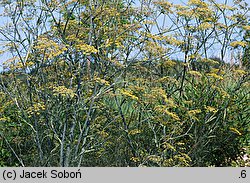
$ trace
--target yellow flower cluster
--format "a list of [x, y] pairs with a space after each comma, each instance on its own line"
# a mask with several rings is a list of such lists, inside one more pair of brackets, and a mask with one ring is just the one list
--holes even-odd
[[227, 25], [219, 22], [216, 23], [216, 27], [219, 31], [220, 30], [228, 28]]
[[111, 17], [119, 17], [120, 13], [118, 12], [116, 8], [110, 7], [104, 7], [106, 8], [101, 8], [100, 11], [100, 13], [102, 13], [106, 16], [110, 18]]
[[188, 71], [187, 73], [193, 76], [197, 77], [201, 77], [202, 75], [200, 72], [191, 70], [192, 71]]
[[157, 82], [165, 82], [168, 83], [166, 82], [170, 83], [174, 84], [179, 82], [174, 78], [169, 76], [165, 76], [157, 80]]
[[[159, 87], [154, 87], [156, 88], [152, 88], [151, 93], [157, 97], [155, 98], [164, 99], [166, 101], [168, 101], [167, 95], [165, 91], [161, 88]], [[171, 100], [170, 98], [169, 100]]]
[[147, 100], [144, 101], [147, 103], [152, 103], [156, 102], [157, 98], [158, 97], [150, 93], [145, 93], [144, 95], [143, 93], [143, 97]]
[[230, 45], [230, 46], [234, 47], [238, 47], [239, 46], [243, 47], [247, 46], [247, 42], [243, 41], [233, 41], [235, 42], [231, 42]]
[[151, 93], [155, 95], [157, 97], [164, 97], [162, 98], [166, 97], [166, 93], [162, 88], [158, 87], [154, 87], [153, 89], [152, 87]]
[[192, 59], [200, 59], [201, 57], [201, 55], [197, 53], [193, 53], [195, 54], [190, 54], [189, 56], [189, 60]]
[[10, 118], [8, 117], [4, 117], [6, 116], [0, 118], [0, 122], [9, 122], [10, 120]]
[[109, 133], [108, 133], [103, 130], [97, 133], [102, 137], [105, 138], [109, 136]]
[[100, 77], [95, 77], [94, 80], [98, 83], [102, 84], [106, 86], [109, 86], [110, 85], [109, 82], [104, 79], [98, 78]]
[[175, 62], [171, 60], [167, 59], [162, 63], [164, 64], [162, 64], [164, 68], [170, 68], [176, 65], [176, 62]]
[[14, 62], [10, 65], [9, 66], [10, 69], [12, 70], [21, 69], [33, 66], [35, 63], [31, 61], [29, 61], [25, 63], [24, 64], [19, 61], [15, 62], [14, 64]]
[[142, 24], [155, 25], [156, 23], [156, 22], [148, 20], [146, 20], [142, 22]]
[[25, 64], [26, 67], [30, 67], [34, 65], [35, 63], [31, 61], [27, 61]]
[[[145, 35], [145, 37], [149, 38], [153, 40], [163, 40], [163, 36], [155, 35], [154, 35], [151, 33], [146, 32]], [[144, 33], [144, 32], [143, 31], [143, 33]]]
[[206, 112], [211, 112], [215, 113], [219, 110], [215, 108], [210, 106], [206, 106], [206, 108], [205, 106]]
[[219, 62], [211, 59], [205, 58], [203, 58], [202, 57], [201, 62], [207, 63], [213, 65], [215, 65], [219, 63]]
[[177, 105], [174, 100], [175, 99], [169, 98], [168, 98], [165, 96], [163, 97], [164, 99], [165, 104], [166, 102], [165, 106], [166, 104], [168, 108], [176, 108], [177, 106]]
[[189, 7], [179, 6], [174, 6], [176, 7], [176, 11], [177, 15], [183, 17], [190, 18], [194, 17], [194, 15], [192, 11], [189, 11], [191, 10], [187, 8]]
[[128, 85], [129, 89], [130, 89], [134, 92], [137, 93], [141, 93], [145, 92], [145, 88], [141, 86], [134, 85], [130, 85], [129, 87]]
[[219, 8], [226, 10], [231, 10], [232, 11], [236, 9], [236, 7], [233, 7], [223, 3], [219, 3], [215, 6], [221, 7]]
[[228, 129], [232, 130], [231, 131], [240, 136], [243, 134], [238, 130], [235, 128], [232, 127]]
[[243, 70], [239, 69], [235, 69], [237, 70], [234, 70], [234, 73], [237, 75], [242, 76], [246, 74], [247, 74], [247, 72]]
[[166, 149], [171, 150], [175, 152], [176, 150], [176, 148], [169, 143], [165, 142], [163, 142], [162, 145], [163, 148]]
[[201, 111], [200, 109], [196, 109], [188, 111], [188, 114], [191, 116], [193, 116], [202, 112]]
[[137, 157], [131, 157], [130, 160], [136, 163], [137, 162], [139, 162], [141, 160]]
[[[0, 100], [0, 102], [5, 104], [0, 106], [0, 114], [3, 113], [6, 108], [8, 108], [10, 105], [14, 104], [14, 101], [13, 100], [7, 101], [4, 102]], [[0, 99], [2, 99], [1, 97], [3, 96], [0, 95]], [[0, 93], [1, 94], [1, 93]], [[15, 100], [15, 99], [14, 99]]]
[[[70, 1], [66, 2], [64, 6], [65, 6], [65, 7], [74, 3], [78, 1], [79, 0], [68, 0]], [[57, 1], [58, 0], [51, 0], [53, 1]], [[58, 2], [56, 3], [59, 4]], [[60, 2], [60, 1], [59, 0], [59, 2]]]
[[191, 100], [186, 100], [185, 99], [184, 104], [190, 105], [193, 105], [195, 103]]
[[[201, 0], [189, 0], [188, 3], [189, 6], [184, 6], [178, 5], [174, 6], [176, 7], [176, 11], [177, 15], [182, 16], [180, 17], [193, 18], [199, 18], [206, 21], [210, 19], [213, 20], [213, 18], [211, 18], [213, 14], [213, 11], [209, 8], [208, 4]], [[205, 25], [203, 26], [207, 26], [209, 25]]]
[[235, 23], [239, 22], [238, 21], [238, 17], [235, 15], [231, 15], [233, 16], [226, 16], [226, 18], [234, 22]]
[[169, 44], [171, 45], [178, 46], [182, 45], [184, 42], [181, 40], [179, 40], [172, 36], [164, 36], [163, 39], [164, 40]]
[[157, 5], [158, 5], [168, 12], [172, 13], [173, 11], [171, 9], [173, 6], [173, 4], [167, 1], [157, 1], [153, 3]]
[[188, 3], [188, 5], [192, 5], [201, 6], [207, 6], [207, 5], [204, 1], [200, 0], [189, 0]]
[[180, 153], [180, 154], [174, 156], [173, 159], [181, 164], [181, 166], [190, 166], [189, 163], [190, 165], [191, 159], [188, 155], [184, 153]]
[[207, 7], [199, 7], [194, 10], [195, 12], [194, 16], [199, 18], [203, 20], [207, 20], [209, 18], [213, 17], [213, 13], [214, 13], [212, 10]]
[[162, 164], [163, 167], [171, 167], [176, 165], [173, 159], [174, 158], [167, 158], [169, 159], [165, 159]]
[[173, 6], [177, 9], [175, 10], [180, 10], [181, 11], [189, 9], [188, 8], [188, 6], [184, 6], [180, 4], [174, 4]]
[[120, 37], [116, 37], [111, 39], [107, 39], [105, 42], [105, 45], [103, 46], [107, 47], [114, 46], [118, 48], [124, 48], [124, 46], [122, 42], [123, 42], [124, 39], [121, 35]]
[[153, 162], [158, 163], [161, 161], [161, 157], [156, 155], [152, 155], [148, 157], [148, 160]]
[[156, 112], [163, 113], [164, 113], [166, 109], [166, 106], [164, 105], [158, 105], [157, 106], [156, 105], [154, 109]]
[[14, 69], [12, 70], [24, 68], [24, 64], [21, 63], [21, 62], [17, 62], [11, 66], [10, 69]]
[[145, 49], [149, 52], [154, 56], [164, 55], [162, 54], [166, 53], [166, 49], [162, 46], [156, 42], [152, 41], [146, 41], [145, 44]]
[[250, 25], [245, 25], [247, 26], [242, 26], [243, 29], [247, 31], [249, 31], [250, 29]]
[[97, 53], [97, 48], [96, 50], [93, 46], [83, 43], [79, 43], [75, 45], [76, 49], [83, 52], [83, 54], [88, 55], [92, 54], [93, 53]]
[[249, 89], [250, 87], [250, 82], [246, 82], [242, 84], [242, 87]]
[[210, 71], [210, 73], [221, 74], [225, 74], [225, 71], [215, 68], [212, 68]]
[[58, 96], [61, 95], [62, 97], [66, 97], [66, 96], [70, 98], [73, 98], [75, 95], [76, 97], [76, 95], [72, 89], [69, 89], [64, 86], [56, 86], [58, 87], [53, 87], [54, 96]]
[[120, 92], [121, 94], [130, 98], [134, 100], [139, 100], [139, 98], [133, 94], [131, 93], [133, 92], [123, 89], [121, 89]]
[[45, 58], [51, 59], [52, 58], [57, 56], [61, 54], [68, 49], [63, 45], [60, 45], [58, 44], [54, 41], [47, 38], [48, 37], [40, 36], [38, 40], [36, 45], [34, 46], [34, 50], [35, 49], [45, 56]]
[[165, 110], [165, 113], [173, 119], [177, 121], [180, 121], [180, 119], [178, 115], [173, 112], [171, 112], [167, 110]]
[[210, 23], [206, 22], [202, 23], [197, 27], [199, 30], [206, 30], [211, 28], [214, 26]]
[[170, 112], [165, 105], [157, 105], [154, 109], [156, 112], [168, 115], [168, 116], [177, 121], [181, 120], [180, 119], [178, 115], [173, 112]]
[[33, 104], [33, 106], [29, 107], [27, 110], [27, 112], [29, 116], [27, 117], [31, 117], [31, 115], [35, 114], [36, 115], [40, 115], [40, 112], [45, 110], [46, 108], [47, 107], [43, 104], [38, 102], [38, 103]]
[[223, 77], [218, 75], [219, 74], [213, 73], [209, 73], [205, 75], [209, 76], [207, 77], [211, 77], [215, 79], [221, 80], [225, 79]]
[[129, 132], [130, 135], [140, 134], [142, 131], [138, 129], [134, 129], [130, 131]]
[[220, 70], [216, 68], [212, 68], [210, 71], [210, 73], [218, 73]]

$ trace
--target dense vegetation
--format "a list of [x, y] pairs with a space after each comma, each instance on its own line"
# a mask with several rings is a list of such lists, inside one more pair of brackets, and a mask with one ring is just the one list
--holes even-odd
[[[167, 1], [143, 1], [138, 6], [132, 1], [113, 0], [109, 1], [93, 0], [29, 0], [25, 1], [9, 0], [0, 2], [6, 12], [2, 15], [7, 22], [0, 30], [3, 54], [11, 53], [12, 57], [4, 62], [4, 69], [0, 75], [0, 166], [250, 166], [240, 158], [249, 152], [249, 99], [249, 51], [250, 47], [249, 34], [248, 7], [244, 1], [236, 1], [232, 4], [220, 4], [213, 1], [189, 0], [187, 5], [173, 4]], [[230, 58], [225, 55], [229, 51], [236, 53], [235, 59], [240, 63], [228, 63]], [[218, 55], [214, 55], [213, 50], [217, 50]]]

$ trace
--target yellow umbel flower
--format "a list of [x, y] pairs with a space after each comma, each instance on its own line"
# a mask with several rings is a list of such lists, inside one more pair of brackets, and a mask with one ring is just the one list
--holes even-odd
[[235, 42], [231, 42], [230, 45], [232, 47], [236, 47], [240, 46], [243, 47], [247, 46], [247, 42], [243, 41], [233, 41]]
[[201, 77], [202, 75], [200, 72], [196, 71], [195, 71], [191, 70], [193, 71], [188, 71], [187, 73], [193, 76], [196, 76]]
[[201, 110], [199, 109], [194, 109], [196, 110], [192, 110], [188, 111], [188, 114], [192, 116], [197, 114], [201, 113]]
[[97, 133], [101, 136], [101, 137], [106, 138], [109, 136], [109, 133], [108, 133], [103, 130]]
[[148, 160], [153, 162], [158, 163], [162, 160], [160, 156], [154, 155], [150, 155], [149, 157], [148, 155]]
[[210, 106], [206, 106], [205, 108], [207, 112], [211, 112], [215, 113], [219, 110], [215, 108]]
[[130, 135], [140, 134], [142, 131], [138, 129], [134, 129], [130, 131], [129, 132]]
[[109, 86], [110, 85], [108, 81], [104, 79], [98, 78], [100, 77], [95, 77], [94, 80], [98, 83], [106, 85], [104, 86]]
[[11, 120], [9, 119], [11, 118], [7, 117], [3, 116], [5, 117], [0, 117], [0, 122], [7, 122]]
[[38, 103], [33, 104], [33, 106], [29, 107], [27, 110], [27, 112], [29, 116], [27, 117], [31, 117], [31, 115], [35, 114], [36, 115], [40, 115], [40, 112], [45, 110], [46, 108], [47, 107], [43, 104], [38, 102]]
[[88, 55], [92, 54], [93, 53], [97, 53], [97, 49], [96, 49], [92, 46], [84, 43], [80, 43], [76, 45], [75, 46], [77, 50], [78, 48], [78, 50], [83, 52], [83, 54]]
[[121, 94], [130, 98], [134, 100], [139, 100], [139, 98], [131, 93], [130, 91], [123, 89], [121, 89], [120, 92]]
[[189, 0], [188, 3], [188, 5], [205, 5], [203, 1], [201, 0]]
[[225, 79], [223, 77], [218, 75], [214, 73], [209, 73], [206, 75], [215, 79], [221, 80]]
[[202, 23], [198, 26], [199, 31], [200, 30], [206, 30], [211, 28], [214, 26], [210, 23], [206, 22]]
[[67, 50], [66, 46], [61, 44], [59, 44], [52, 40], [44, 36], [40, 36], [35, 46], [34, 47], [39, 53], [43, 54], [46, 58], [50, 59], [55, 57], [61, 54], [65, 51]]
[[173, 112], [171, 112], [167, 110], [165, 110], [165, 113], [172, 118], [177, 121], [180, 121], [180, 119], [178, 115]]
[[153, 3], [157, 5], [158, 5], [168, 12], [172, 13], [173, 11], [171, 9], [173, 5], [173, 4], [167, 1], [157, 1]]
[[141, 160], [137, 157], [131, 157], [130, 160], [136, 163], [137, 162], [139, 162]]
[[235, 69], [237, 70], [234, 70], [234, 73], [237, 75], [242, 76], [246, 74], [247, 74], [247, 72], [243, 70], [239, 69]]
[[240, 136], [243, 134], [240, 132], [235, 128], [231, 127], [232, 128], [229, 128], [232, 132]]
[[56, 86], [58, 87], [53, 87], [54, 96], [62, 95], [60, 96], [65, 97], [67, 96], [71, 98], [72, 98], [76, 95], [72, 89], [69, 89], [64, 86]]
[[250, 29], [250, 25], [245, 25], [247, 26], [242, 26], [243, 29], [247, 31], [249, 31]]

